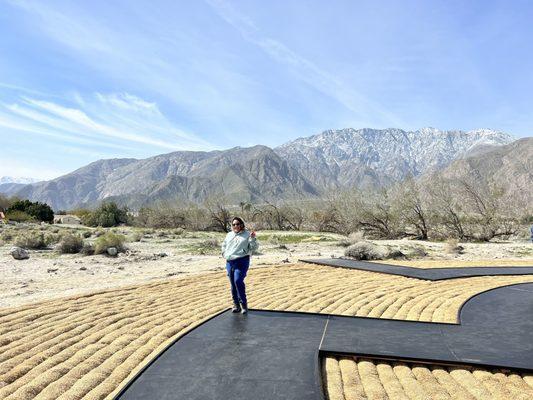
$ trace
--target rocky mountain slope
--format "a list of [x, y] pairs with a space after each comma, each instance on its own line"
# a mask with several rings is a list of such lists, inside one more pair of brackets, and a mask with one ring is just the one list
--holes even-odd
[[387, 129], [383, 130], [365, 129], [356, 130], [352, 129], [331, 130], [306, 138], [300, 138], [276, 148], [277, 152], [313, 183], [321, 187], [337, 188], [349, 186], [384, 185], [401, 180], [408, 176], [418, 176], [433, 169], [444, 167], [456, 159], [484, 146], [506, 144], [512, 142], [512, 137], [505, 133], [484, 129], [467, 132], [461, 131], [442, 131], [432, 128], [426, 128], [416, 131], [405, 131], [398, 129]]
[[523, 204], [533, 205], [533, 138], [523, 138], [504, 146], [500, 146], [455, 161], [437, 174], [446, 178], [465, 181], [474, 183], [478, 181], [485, 182], [494, 187], [501, 189], [515, 200], [519, 200]]
[[255, 146], [250, 148], [235, 148], [224, 151], [200, 152], [176, 152], [157, 156], [142, 160], [128, 159], [103, 160], [95, 162], [72, 173], [47, 182], [26, 186], [16, 194], [23, 197], [46, 202], [56, 209], [68, 209], [81, 206], [90, 206], [104, 199], [115, 200], [135, 208], [148, 204], [160, 202], [200, 202], [210, 199], [223, 199], [230, 202], [274, 200], [280, 198], [290, 198], [316, 196], [320, 193], [303, 178], [299, 172], [291, 166], [271, 149], [265, 146]]
[[248, 148], [235, 148], [223, 151], [201, 152], [174, 152], [141, 160], [131, 159], [100, 160], [54, 180], [26, 185], [15, 193], [22, 197], [46, 202], [56, 209], [69, 209], [80, 206], [91, 206], [105, 199], [116, 200], [135, 208], [159, 202], [202, 202], [208, 199], [220, 199], [234, 204], [244, 201], [260, 202], [315, 197], [326, 194], [329, 190], [357, 186], [386, 185], [411, 175], [416, 177], [434, 169], [445, 167], [455, 160], [473, 154], [482, 153], [512, 142], [512, 137], [504, 133], [489, 130], [463, 131], [440, 131], [431, 127], [414, 132], [392, 129], [381, 130], [361, 129], [330, 130], [307, 138], [301, 138], [273, 149], [260, 145]]

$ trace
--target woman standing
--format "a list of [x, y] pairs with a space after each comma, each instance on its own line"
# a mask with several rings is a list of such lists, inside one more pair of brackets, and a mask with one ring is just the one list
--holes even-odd
[[250, 262], [250, 256], [254, 251], [258, 249], [258, 244], [255, 231], [250, 232], [245, 229], [244, 221], [238, 217], [234, 217], [232, 221], [232, 231], [228, 232], [222, 246], [222, 256], [227, 260], [226, 267], [228, 277], [229, 277], [233, 302], [232, 312], [246, 314], [248, 310], [245, 289], [244, 279], [246, 276]]

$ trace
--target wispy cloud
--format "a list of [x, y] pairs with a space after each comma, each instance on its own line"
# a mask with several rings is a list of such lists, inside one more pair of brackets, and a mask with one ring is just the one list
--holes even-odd
[[274, 60], [288, 67], [297, 78], [324, 94], [334, 99], [351, 111], [357, 114], [364, 114], [370, 112], [376, 114], [382, 119], [394, 126], [404, 126], [403, 122], [399, 118], [377, 103], [373, 102], [370, 98], [359, 93], [333, 74], [321, 68], [316, 64], [295, 52], [281, 42], [263, 34], [250, 18], [238, 11], [229, 3], [223, 0], [206, 0], [209, 5], [228, 23], [240, 32], [241, 36], [247, 41], [259, 47]]
[[140, 98], [127, 93], [104, 94], [98, 93], [87, 100], [78, 94], [76, 97], [79, 108], [58, 104], [54, 102], [26, 97], [22, 97], [20, 103], [4, 104], [0, 109], [0, 126], [39, 135], [45, 135], [83, 145], [96, 145], [127, 150], [139, 145], [147, 145], [161, 151], [178, 150], [195, 150], [212, 148], [213, 146], [194, 135], [183, 131], [172, 124], [160, 111], [155, 103], [148, 102]]

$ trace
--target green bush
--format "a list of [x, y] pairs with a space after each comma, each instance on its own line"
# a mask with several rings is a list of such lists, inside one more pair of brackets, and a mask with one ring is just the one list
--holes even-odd
[[8, 214], [14, 211], [18, 211], [23, 212], [31, 216], [36, 220], [41, 221], [52, 223], [54, 217], [54, 213], [50, 206], [44, 203], [36, 202], [32, 202], [28, 200], [18, 200], [9, 207], [7, 211]]
[[6, 212], [6, 218], [9, 220], [17, 222], [31, 222], [35, 221], [35, 218], [27, 213], [23, 211], [15, 210], [11, 210]]
[[85, 225], [90, 226], [112, 227], [121, 224], [125, 224], [129, 222], [128, 208], [119, 208], [115, 202], [106, 202], [101, 205], [95, 210], [82, 215], [82, 221]]
[[82, 234], [83, 238], [87, 238], [91, 237], [92, 233], [91, 231], [84, 231]]
[[78, 253], [82, 250], [83, 246], [83, 240], [81, 236], [70, 233], [66, 233], [62, 238], [57, 247], [58, 252], [62, 254], [73, 254]]
[[43, 233], [39, 232], [30, 231], [21, 234], [16, 237], [14, 245], [20, 247], [27, 249], [42, 249], [47, 247], [49, 243], [45, 237]]
[[106, 252], [108, 248], [114, 247], [117, 248], [118, 252], [123, 252], [127, 249], [124, 244], [126, 240], [125, 236], [120, 234], [116, 234], [112, 232], [107, 232], [107, 233], [97, 238], [95, 242], [94, 247], [95, 254], [102, 254]]

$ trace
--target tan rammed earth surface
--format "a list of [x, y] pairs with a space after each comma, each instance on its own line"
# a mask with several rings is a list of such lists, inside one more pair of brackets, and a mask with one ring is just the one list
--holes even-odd
[[[222, 270], [200, 274], [168, 278], [164, 281], [119, 288], [98, 293], [86, 294], [0, 309], [0, 399], [109, 399], [144, 365], [152, 359], [169, 343], [215, 313], [229, 306], [231, 300], [226, 276]], [[440, 322], [457, 322], [457, 314], [461, 304], [477, 293], [488, 289], [515, 283], [533, 282], [533, 276], [480, 277], [432, 282], [382, 274], [297, 263], [251, 269], [247, 279], [250, 307], [263, 309], [300, 311]], [[502, 372], [389, 363], [370, 360], [327, 358], [324, 363], [324, 380], [330, 399], [446, 399], [533, 398], [533, 376]]]

